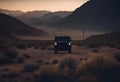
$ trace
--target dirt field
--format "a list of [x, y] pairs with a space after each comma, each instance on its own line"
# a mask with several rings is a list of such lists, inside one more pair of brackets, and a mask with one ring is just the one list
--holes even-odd
[[[32, 62], [32, 60], [35, 61], [39, 60], [43, 60], [47, 61], [55, 59], [63, 59], [67, 57], [75, 57], [76, 58], [85, 57], [89, 58], [90, 56], [97, 55], [111, 55], [115, 53], [120, 51], [119, 49], [112, 48], [108, 47], [103, 47], [96, 49], [90, 48], [86, 48], [86, 46], [79, 46], [73, 45], [72, 48], [72, 53], [70, 54], [65, 51], [60, 51], [56, 54], [55, 55], [53, 50], [43, 50], [39, 49], [29, 48], [24, 50], [18, 49], [18, 51], [21, 55], [24, 54], [28, 54], [32, 57], [31, 61], [28, 62]], [[94, 52], [93, 50], [98, 50], [98, 52]]]
[[[30, 56], [29, 58], [25, 58], [25, 62], [22, 64], [17, 64], [1, 65], [0, 68], [0, 73], [1, 75], [4, 74], [8, 73], [13, 72], [20, 74], [20, 76], [14, 78], [13, 76], [12, 81], [13, 79], [17, 79], [17, 82], [22, 82], [26, 80], [24, 79], [28, 79], [29, 80], [37, 71], [37, 70], [33, 72], [27, 72], [23, 73], [22, 70], [23, 70], [23, 66], [29, 64], [40, 64], [42, 61], [42, 64], [46, 65], [53, 64], [51, 63], [55, 60], [58, 60], [58, 63], [64, 59], [67, 58], [75, 58], [77, 62], [78, 61], [79, 63], [80, 58], [87, 60], [88, 59], [95, 55], [108, 55], [110, 56], [118, 52], [120, 52], [120, 49], [113, 48], [107, 47], [103, 47], [96, 49], [90, 48], [86, 48], [86, 46], [81, 46], [73, 45], [72, 48], [72, 52], [73, 53], [69, 54], [65, 51], [61, 51], [57, 53], [59, 54], [54, 54], [54, 52], [51, 48], [51, 50], [46, 50], [46, 49], [44, 50], [32, 48], [22, 49], [17, 49], [18, 52], [21, 56], [26, 54]], [[93, 51], [96, 50], [98, 51]], [[6, 76], [5, 78], [7, 78]], [[29, 82], [31, 81], [27, 81]]]

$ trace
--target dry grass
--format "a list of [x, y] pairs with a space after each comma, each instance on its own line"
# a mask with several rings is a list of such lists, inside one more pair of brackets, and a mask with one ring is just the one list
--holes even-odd
[[26, 64], [28, 65], [24, 65], [23, 68], [22, 72], [32, 72], [38, 69], [39, 69], [40, 65], [36, 64]]
[[9, 48], [5, 50], [4, 49], [3, 53], [0, 54], [0, 64], [4, 64], [17, 63], [20, 57], [19, 57], [18, 53], [15, 48]]
[[[113, 51], [115, 52], [120, 49], [110, 48], [102, 48], [101, 46], [100, 53], [97, 46], [95, 45], [90, 46], [90, 48], [88, 48], [81, 46], [73, 46], [74, 49], [72, 54], [67, 54], [63, 52], [59, 54], [55, 55], [52, 50], [52, 46], [51, 46], [47, 44], [39, 44], [39, 42], [35, 43], [31, 43], [27, 44], [27, 47], [32, 47], [32, 48], [22, 49], [18, 49], [16, 50], [15, 48], [9, 51], [9, 50], [8, 51], [4, 49], [5, 50], [3, 54], [1, 53], [0, 54], [0, 62], [5, 56], [8, 58], [7, 61], [10, 59], [10, 62], [12, 59], [12, 61], [14, 60], [11, 65], [9, 64], [3, 67], [7, 68], [7, 66], [14, 66], [13, 69], [17, 69], [14, 67], [18, 65], [17, 70], [17, 71], [21, 73], [21, 76], [19, 77], [14, 77], [17, 79], [22, 79], [22, 82], [120, 82], [119, 75], [120, 77], [120, 70], [119, 72], [120, 67], [119, 63], [120, 57], [119, 53], [115, 54], [112, 56], [106, 53], [110, 53], [113, 54], [109, 51]], [[10, 79], [6, 79], [5, 82], [10, 82], [8, 81], [14, 82], [14, 79], [12, 78]], [[33, 48], [33, 47], [37, 46], [36, 45], [40, 47], [36, 49]], [[3, 73], [9, 71], [0, 70], [0, 72], [2, 71]], [[19, 82], [19, 80], [15, 80], [15, 82]], [[41, 50], [42, 47], [44, 47], [44, 50]], [[99, 53], [93, 53], [94, 52], [99, 52]], [[5, 81], [1, 81], [0, 79], [0, 82], [4, 82]], [[95, 50], [96, 49], [96, 47], [98, 51]], [[94, 50], [96, 51], [94, 51], [92, 52], [92, 50]], [[9, 52], [9, 56], [7, 53]], [[9, 73], [11, 70], [10, 68]], [[8, 47], [6, 48], [9, 49], [9, 48]], [[5, 54], [6, 52], [6, 55], [3, 55]], [[22, 62], [21, 63], [21, 64], [18, 63]], [[105, 55], [107, 56], [102, 56]], [[20, 66], [21, 68], [18, 67]], [[31, 77], [28, 76], [30, 75]], [[22, 73], [21, 71], [22, 69]], [[26, 81], [25, 79], [26, 77]]]

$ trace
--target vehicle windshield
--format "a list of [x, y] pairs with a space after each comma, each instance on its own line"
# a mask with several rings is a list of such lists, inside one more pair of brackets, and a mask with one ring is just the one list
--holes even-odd
[[70, 41], [72, 39], [69, 37], [57, 37], [56, 36], [55, 41]]

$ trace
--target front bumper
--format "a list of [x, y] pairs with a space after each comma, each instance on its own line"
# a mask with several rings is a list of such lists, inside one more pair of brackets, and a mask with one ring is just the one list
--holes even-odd
[[61, 44], [54, 45], [56, 51], [57, 50], [62, 50], [62, 51], [66, 50], [70, 50], [72, 46], [67, 43], [62, 43], [64, 44], [59, 43]]

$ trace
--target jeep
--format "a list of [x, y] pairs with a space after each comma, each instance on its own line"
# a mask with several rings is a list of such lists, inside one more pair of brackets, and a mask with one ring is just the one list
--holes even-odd
[[57, 51], [68, 51], [68, 53], [71, 53], [72, 42], [71, 37], [67, 36], [56, 36], [54, 40], [54, 52], [55, 54], [59, 52]]

